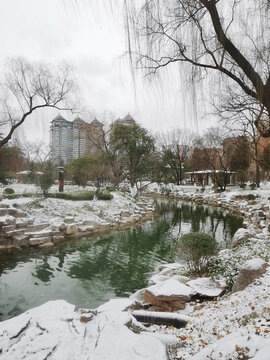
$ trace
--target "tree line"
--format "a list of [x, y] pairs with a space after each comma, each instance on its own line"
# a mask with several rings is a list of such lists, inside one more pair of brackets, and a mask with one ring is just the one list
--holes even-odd
[[[229, 174], [233, 171], [236, 183], [242, 186], [249, 180], [259, 185], [262, 175], [270, 169], [270, 144], [259, 143], [259, 156], [255, 151], [252, 139], [244, 135], [231, 137], [219, 128], [210, 128], [200, 137], [185, 129], [173, 129], [167, 132], [160, 132], [154, 135], [150, 134], [145, 128], [136, 123], [132, 125], [124, 125], [120, 123], [113, 126], [103, 126], [102, 131], [90, 134], [89, 138], [96, 150], [92, 156], [86, 156], [73, 160], [65, 169], [65, 178], [75, 184], [85, 186], [91, 180], [99, 190], [105, 183], [117, 187], [124, 181], [128, 182], [134, 195], [148, 184], [153, 182], [164, 183], [174, 183], [179, 185], [185, 182], [186, 172], [210, 170], [213, 181], [220, 190], [224, 191], [229, 182]], [[41, 155], [39, 145], [34, 153], [34, 148], [31, 148], [31, 154], [27, 156], [27, 145], [24, 149], [17, 146], [5, 146], [0, 148], [0, 180], [4, 183], [7, 177], [14, 177], [15, 172], [24, 168], [28, 169], [28, 174], [24, 179], [28, 182], [53, 182], [57, 177], [57, 167], [48, 160], [50, 154], [44, 151]], [[37, 171], [43, 172], [44, 176], [38, 177]], [[6, 161], [8, 157], [11, 161]]]

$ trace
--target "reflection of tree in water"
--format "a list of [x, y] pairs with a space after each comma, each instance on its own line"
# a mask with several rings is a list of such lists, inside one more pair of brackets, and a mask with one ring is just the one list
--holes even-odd
[[[222, 237], [227, 244], [237, 229], [242, 226], [242, 220], [234, 216], [218, 211], [214, 208], [185, 203], [163, 201], [158, 206], [159, 215], [152, 221], [139, 225], [128, 230], [122, 230], [97, 237], [84, 238], [78, 241], [67, 242], [48, 249], [27, 249], [23, 251], [0, 254], [0, 274], [20, 271], [20, 266], [27, 275], [29, 270], [32, 275], [26, 277], [27, 284], [38, 279], [40, 287], [49, 285], [53, 287], [60, 285], [65, 288], [70, 287], [90, 300], [94, 292], [100, 302], [114, 292], [118, 296], [125, 296], [137, 289], [145, 286], [150, 274], [161, 261], [170, 262], [174, 260], [172, 254], [173, 244], [180, 233], [200, 230], [208, 233], [216, 237]], [[59, 281], [55, 282], [52, 277], [62, 277]], [[57, 288], [51, 290], [57, 294]], [[85, 290], [80, 292], [81, 287]], [[5, 294], [7, 299], [9, 294]]]
[[48, 262], [48, 256], [43, 256], [42, 258], [38, 259], [35, 267], [35, 271], [33, 273], [32, 271], [32, 276], [35, 277], [43, 282], [47, 283], [50, 282], [51, 278], [54, 277], [54, 269], [52, 268]]
[[144, 225], [133, 228], [129, 230], [120, 231], [108, 236], [90, 246], [86, 252], [82, 251], [79, 260], [70, 267], [69, 272], [69, 276], [87, 280], [98, 276], [111, 287], [115, 289], [117, 295], [123, 295], [131, 292], [140, 287], [145, 286], [148, 274], [153, 271], [157, 263], [162, 259], [166, 261], [172, 261], [169, 255], [171, 246], [169, 238], [165, 236], [169, 228], [169, 223], [163, 221], [159, 221], [154, 227], [148, 228]]

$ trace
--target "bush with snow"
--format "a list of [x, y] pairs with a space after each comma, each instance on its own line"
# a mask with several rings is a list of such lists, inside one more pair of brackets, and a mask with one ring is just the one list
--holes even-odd
[[178, 241], [175, 248], [176, 254], [179, 258], [186, 261], [190, 269], [195, 271], [203, 269], [207, 264], [210, 257], [216, 254], [218, 249], [217, 244], [215, 239], [209, 235], [205, 233], [199, 232], [192, 232], [182, 236]]

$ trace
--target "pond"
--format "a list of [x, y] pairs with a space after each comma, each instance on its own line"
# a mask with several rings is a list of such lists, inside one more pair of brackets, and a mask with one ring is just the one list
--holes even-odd
[[115, 231], [101, 236], [96, 236], [66, 243], [46, 249], [33, 250], [29, 249], [0, 254], [0, 321], [10, 318], [50, 300], [63, 299], [79, 307], [95, 308], [111, 298], [120, 297], [127, 297], [138, 289], [146, 286], [148, 278], [159, 264], [174, 261], [173, 248], [176, 240], [180, 235], [192, 231], [203, 231], [215, 237], [221, 248], [227, 247], [230, 243], [234, 233], [242, 224], [242, 219], [223, 212], [212, 207], [168, 201], [158, 201], [158, 214], [154, 219], [126, 230]]

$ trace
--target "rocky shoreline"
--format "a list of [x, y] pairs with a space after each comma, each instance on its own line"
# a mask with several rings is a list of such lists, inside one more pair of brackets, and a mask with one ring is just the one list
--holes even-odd
[[[104, 204], [104, 201], [96, 201], [94, 207], [92, 201], [80, 201], [76, 202], [76, 209], [74, 202], [60, 199], [33, 199], [17, 204], [17, 200], [11, 201], [0, 201], [0, 250], [6, 250], [30, 247], [37, 247], [41, 248], [53, 246], [55, 244], [69, 240], [120, 229], [124, 229], [148, 220], [152, 218], [154, 214], [154, 207], [151, 201], [142, 201], [136, 202], [131, 198], [124, 197], [119, 193], [117, 199], [118, 203], [114, 204], [114, 210], [112, 214], [107, 214], [98, 207], [110, 207], [113, 203]], [[61, 216], [61, 209], [68, 208], [69, 210], [68, 216]], [[81, 209], [85, 208], [83, 214]]]

